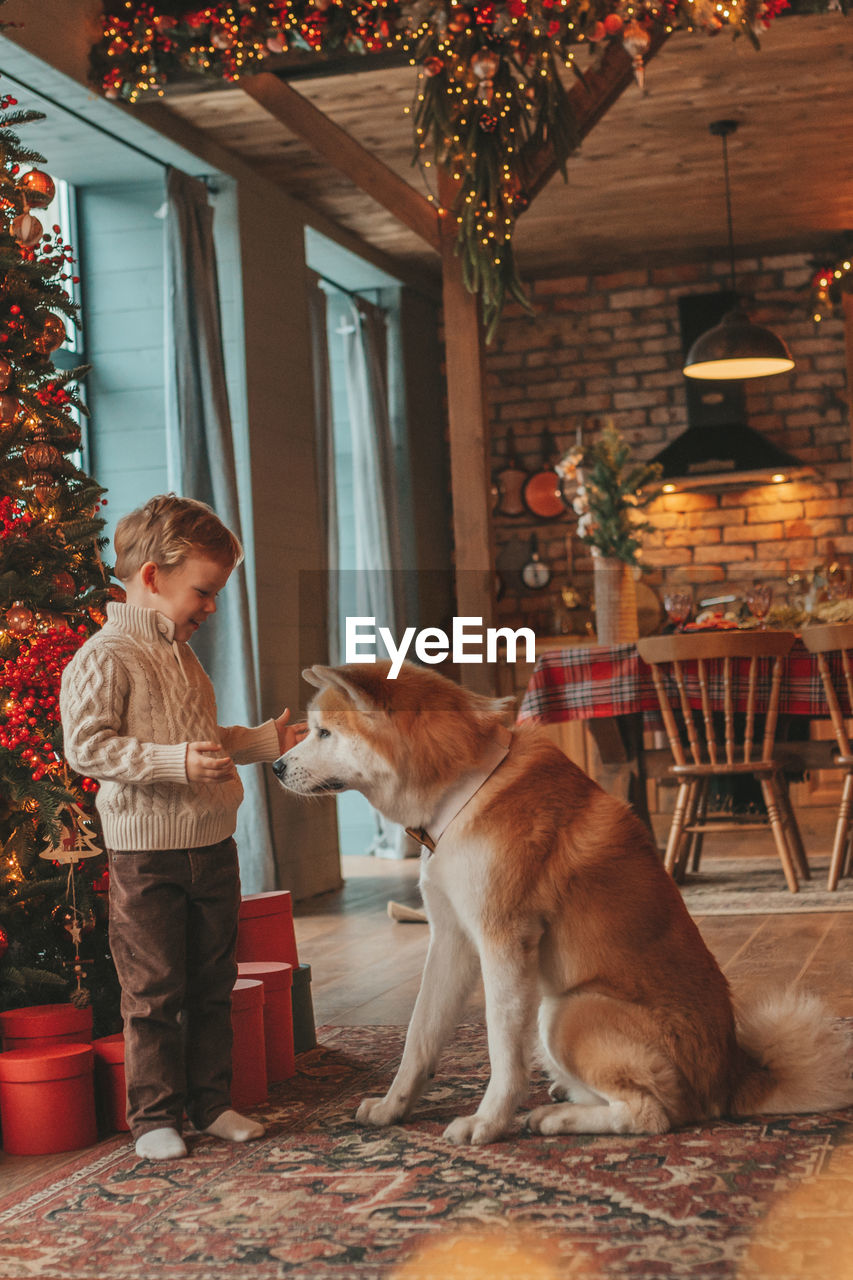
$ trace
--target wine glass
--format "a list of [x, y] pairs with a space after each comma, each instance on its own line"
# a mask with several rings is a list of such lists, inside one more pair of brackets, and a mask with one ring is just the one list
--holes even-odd
[[833, 564], [827, 572], [826, 587], [827, 596], [830, 601], [848, 599], [850, 592], [845, 570], [839, 564]]
[[772, 585], [756, 580], [747, 590], [745, 596], [746, 603], [750, 612], [758, 621], [759, 629], [765, 629], [766, 625], [765, 620], [772, 603], [774, 594]]
[[684, 589], [674, 589], [664, 595], [663, 603], [669, 620], [676, 631], [681, 631], [691, 615], [693, 603], [691, 592]]

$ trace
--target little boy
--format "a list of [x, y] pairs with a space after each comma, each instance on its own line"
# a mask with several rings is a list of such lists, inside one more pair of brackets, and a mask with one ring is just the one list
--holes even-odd
[[206, 504], [170, 494], [156, 497], [119, 521], [115, 534], [116, 576], [126, 584], [126, 603], [108, 603], [106, 625], [83, 645], [63, 673], [60, 703], [67, 759], [75, 770], [100, 781], [97, 799], [110, 866], [110, 944], [122, 990], [129, 1123], [138, 1156], [159, 1161], [187, 1155], [181, 1132], [184, 1110], [196, 1129], [235, 1142], [261, 1137], [264, 1127], [230, 1109], [231, 1053], [231, 991], [238, 972], [235, 958], [240, 886], [234, 831], [243, 790], [234, 765], [273, 760], [304, 737], [305, 725], [288, 725], [289, 711], [257, 728], [218, 727], [212, 682], [186, 642], [216, 608], [216, 597], [244, 556], [239, 542]]

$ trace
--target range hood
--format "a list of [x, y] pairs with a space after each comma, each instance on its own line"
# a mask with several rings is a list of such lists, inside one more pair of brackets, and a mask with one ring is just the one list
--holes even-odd
[[[742, 488], [813, 476], [815, 471], [746, 423], [746, 399], [742, 381], [725, 382], [685, 379], [688, 428], [654, 458], [662, 467], [662, 481], [676, 489], [699, 489]], [[679, 299], [679, 314], [683, 352], [685, 356], [697, 337], [718, 323], [738, 300], [731, 291], [719, 291], [710, 294], [685, 296]]]

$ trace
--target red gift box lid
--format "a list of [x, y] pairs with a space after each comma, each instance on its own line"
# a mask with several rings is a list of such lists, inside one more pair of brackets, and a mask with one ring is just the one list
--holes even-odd
[[263, 983], [257, 979], [238, 978], [234, 985], [232, 992], [232, 1009], [247, 1009], [264, 1005], [264, 992]]
[[293, 979], [293, 967], [290, 963], [275, 961], [264, 961], [260, 962], [239, 962], [238, 967], [239, 979], [257, 979], [262, 980], [265, 987], [272, 991], [291, 987]]
[[91, 1007], [79, 1008], [69, 1003], [56, 1003], [14, 1009], [0, 1012], [0, 1029], [5, 1037], [30, 1037], [65, 1034], [91, 1030], [93, 1017]]
[[92, 1043], [92, 1047], [96, 1056], [103, 1061], [113, 1064], [123, 1064], [125, 1056], [124, 1035], [122, 1031], [114, 1034], [96, 1039]]
[[240, 914], [241, 919], [280, 914], [292, 915], [291, 892], [286, 890], [275, 890], [241, 897]]
[[0, 1054], [0, 1081], [20, 1083], [57, 1080], [82, 1075], [92, 1068], [94, 1055], [90, 1044], [64, 1044], [45, 1046], [33, 1049], [16, 1049]]

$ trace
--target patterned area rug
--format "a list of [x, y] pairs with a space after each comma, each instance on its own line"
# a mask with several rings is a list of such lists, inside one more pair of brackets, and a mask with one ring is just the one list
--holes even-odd
[[703, 857], [698, 873], [688, 873], [680, 889], [692, 915], [721, 915], [844, 912], [853, 911], [853, 877], [842, 878], [836, 891], [830, 892], [825, 889], [829, 857], [809, 857], [812, 879], [801, 883], [799, 893], [791, 894], [787, 887], [780, 861], [776, 856], [745, 859]]
[[[188, 1160], [159, 1165], [137, 1161], [126, 1139], [117, 1137], [78, 1157], [61, 1175], [22, 1196], [0, 1198], [0, 1277], [26, 1280], [314, 1280], [603, 1280], [756, 1279], [843, 1276], [853, 1201], [852, 1113], [715, 1123], [660, 1137], [541, 1137], [523, 1133], [493, 1146], [458, 1150], [443, 1143], [442, 1129], [457, 1113], [473, 1110], [486, 1080], [486, 1047], [482, 1027], [462, 1027], [412, 1123], [385, 1131], [360, 1130], [351, 1120], [359, 1098], [385, 1090], [403, 1047], [401, 1028], [320, 1028], [320, 1048], [300, 1058], [300, 1070], [258, 1114], [269, 1124], [266, 1139], [239, 1147], [195, 1137]], [[546, 1101], [540, 1080], [532, 1101]]]

